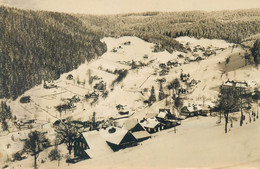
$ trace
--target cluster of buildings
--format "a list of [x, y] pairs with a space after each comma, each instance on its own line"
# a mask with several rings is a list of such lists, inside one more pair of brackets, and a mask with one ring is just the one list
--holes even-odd
[[121, 127], [111, 126], [97, 130], [82, 132], [79, 137], [75, 140], [74, 147], [74, 154], [75, 158], [86, 159], [100, 157], [119, 150], [125, 148], [138, 145], [141, 142], [152, 137], [150, 135], [157, 132], [181, 124], [176, 121], [176, 117], [172, 114], [171, 115], [170, 109], [159, 109], [159, 113], [154, 117], [149, 118], [141, 120], [140, 122], [136, 119], [127, 119]]

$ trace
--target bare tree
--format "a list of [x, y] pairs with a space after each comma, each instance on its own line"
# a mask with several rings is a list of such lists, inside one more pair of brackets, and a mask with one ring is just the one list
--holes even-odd
[[177, 93], [179, 86], [180, 88], [180, 82], [178, 78], [174, 79], [168, 86], [168, 89], [173, 89], [175, 92], [175, 94], [179, 94]]
[[75, 140], [79, 135], [79, 127], [75, 124], [69, 119], [68, 118], [66, 122], [62, 122], [59, 126], [57, 126], [55, 130], [57, 134], [57, 140], [59, 140], [59, 143], [65, 143], [69, 152], [70, 156], [71, 154], [71, 152], [74, 145]]
[[37, 159], [39, 155], [39, 153], [50, 145], [50, 143], [48, 139], [46, 138], [45, 134], [37, 131], [33, 131], [28, 134], [28, 138], [25, 141], [24, 147], [23, 148], [23, 152], [32, 153], [30, 154], [34, 156], [34, 168], [36, 169], [37, 167]]
[[60, 152], [57, 147], [56, 145], [55, 148], [52, 150], [51, 151], [48, 156], [51, 161], [56, 160], [58, 161], [58, 167], [59, 165], [59, 161], [61, 160], [61, 156]]

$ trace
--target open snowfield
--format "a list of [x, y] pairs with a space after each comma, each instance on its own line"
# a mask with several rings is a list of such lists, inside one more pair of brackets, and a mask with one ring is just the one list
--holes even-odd
[[[107, 52], [96, 60], [83, 64], [77, 69], [63, 75], [54, 83], [59, 87], [45, 90], [41, 84], [25, 92], [22, 96], [31, 96], [31, 102], [23, 104], [19, 101], [21, 97], [13, 101], [8, 100], [12, 113], [20, 120], [36, 119], [36, 127], [49, 132], [50, 138], [56, 136], [50, 122], [68, 117], [83, 120], [89, 120], [95, 111], [97, 120], [106, 120], [112, 117], [116, 118], [121, 117], [116, 108], [117, 104], [127, 105], [132, 118], [142, 119], [158, 112], [159, 108], [172, 108], [172, 106], [165, 106], [165, 100], [154, 103], [150, 108], [142, 102], [149, 98], [151, 87], [154, 86], [156, 95], [158, 97], [159, 85], [158, 79], [166, 78], [163, 84], [164, 92], [168, 94], [167, 84], [176, 78], [180, 78], [180, 73], [190, 74], [190, 78], [199, 82], [185, 98], [185, 104], [190, 103], [212, 105], [212, 101], [216, 101], [220, 85], [229, 80], [243, 81], [260, 83], [260, 69], [251, 65], [247, 65], [243, 57], [245, 52], [241, 47], [233, 48], [231, 44], [221, 40], [198, 39], [185, 37], [175, 39], [186, 45], [188, 41], [192, 49], [198, 45], [212, 49], [224, 48], [205, 59], [197, 62], [184, 63], [184, 58], [178, 58], [179, 54], [192, 58], [193, 53], [174, 52], [171, 54], [166, 51], [156, 53], [152, 52], [154, 45], [135, 37], [125, 37], [117, 38], [108, 37], [101, 40], [107, 44]], [[181, 125], [177, 127], [177, 133], [174, 133], [174, 129], [165, 130], [152, 135], [152, 138], [137, 146], [121, 150], [106, 157], [96, 159], [86, 160], [73, 165], [67, 166], [64, 159], [60, 163], [60, 167], [77, 169], [92, 168], [186, 168], [194, 167], [219, 168], [256, 168], [260, 166], [260, 119], [240, 127], [237, 121], [228, 133], [224, 134], [224, 121], [219, 125], [215, 124], [219, 117], [197, 117], [184, 120]], [[23, 142], [16, 140], [11, 140], [11, 136], [20, 137], [19, 135], [25, 135], [31, 130], [27, 129], [17, 130], [0, 135], [0, 164], [5, 162], [17, 151], [22, 149]], [[92, 105], [92, 100], [85, 100], [85, 94], [93, 91], [93, 85], [99, 81], [95, 79], [92, 85], [88, 83], [90, 74], [103, 80], [107, 84], [108, 98], [99, 97], [98, 101]], [[66, 103], [66, 99], [78, 94], [80, 99], [73, 110], [64, 111], [60, 114], [54, 107]], [[159, 64], [169, 61], [177, 61], [179, 65], [170, 69], [168, 75], [160, 76]], [[41, 153], [39, 160], [45, 159], [45, 163], [39, 163], [39, 168], [57, 168], [57, 161], [51, 162], [46, 157], [51, 148]], [[29, 157], [22, 161], [12, 163], [8, 162], [9, 167], [20, 168], [32, 168], [33, 158]], [[118, 75], [111, 72], [121, 69], [129, 70], [127, 75], [120, 84], [111, 85]], [[146, 65], [137, 69], [131, 69], [131, 61], [146, 63]], [[59, 146], [64, 155], [68, 152], [64, 146]], [[70, 74], [74, 76], [73, 81], [65, 78]], [[229, 63], [225, 65], [227, 57], [231, 57]], [[130, 41], [129, 46], [123, 43]], [[9, 143], [11, 148], [6, 148]], [[201, 55], [200, 51], [196, 53]]]

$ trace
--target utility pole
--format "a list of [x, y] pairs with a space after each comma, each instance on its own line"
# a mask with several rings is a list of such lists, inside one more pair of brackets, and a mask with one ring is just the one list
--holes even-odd
[[259, 104], [257, 99], [257, 114], [256, 118], [258, 119], [258, 108]]
[[243, 124], [243, 117], [242, 104], [242, 88], [240, 85], [239, 90], [240, 104], [241, 113], [240, 126], [244, 125]]

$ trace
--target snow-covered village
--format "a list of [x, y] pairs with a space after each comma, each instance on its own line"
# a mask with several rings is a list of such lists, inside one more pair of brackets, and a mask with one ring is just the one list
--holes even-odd
[[[122, 21], [127, 20], [118, 37], [118, 28], [112, 24], [107, 27], [114, 27], [116, 33], [97, 28], [106, 23], [106, 19], [111, 22], [116, 19], [112, 16], [87, 16], [75, 14], [71, 15], [39, 11], [39, 12], [1, 6], [3, 13], [2, 22], [9, 22], [12, 16], [15, 23], [17, 17], [20, 22], [31, 24], [38, 21], [22, 21], [22, 17], [36, 16], [45, 19], [48, 31], [51, 31], [50, 25], [63, 25], [60, 35], [56, 37], [55, 33], [42, 43], [37, 40], [33, 49], [41, 54], [39, 63], [34, 61], [39, 56], [34, 56], [34, 51], [22, 52], [26, 46], [34, 46], [28, 41], [22, 42], [19, 32], [20, 27], [13, 29], [13, 25], [6, 23], [2, 30], [7, 30], [0, 36], [6, 38], [2, 43], [3, 58], [1, 62], [0, 93], [1, 99], [0, 116], [0, 168], [20, 169], [29, 168], [49, 169], [64, 168], [82, 169], [87, 168], [221, 168], [260, 168], [260, 119], [259, 115], [260, 109], [260, 72], [259, 68], [260, 54], [259, 36], [260, 30], [256, 23], [259, 19], [260, 10], [232, 11], [226, 14], [210, 13], [224, 25], [224, 16], [229, 17], [226, 22], [233, 22], [237, 16], [252, 17], [254, 32], [249, 30], [247, 34], [225, 36], [221, 34], [212, 38], [204, 32], [202, 36], [191, 32], [194, 28], [188, 33], [180, 34], [159, 40], [151, 35], [140, 35], [137, 30], [143, 30], [141, 21], [146, 21], [147, 17], [158, 17], [169, 21], [163, 17], [178, 18], [174, 14], [154, 13], [119, 15], [114, 17], [122, 17]], [[86, 49], [89, 57], [93, 52], [93, 58], [87, 59], [81, 47], [76, 47], [78, 43], [85, 41], [85, 35], [101, 48]], [[60, 49], [56, 47], [49, 51], [42, 51], [36, 47], [47, 46], [57, 42], [61, 46], [68, 46]], [[79, 26], [91, 24], [90, 29], [98, 36], [96, 37], [82, 31], [76, 22], [80, 22]], [[72, 34], [68, 43], [61, 43], [57, 40], [65, 34]], [[134, 23], [137, 33], [123, 32], [123, 29], [129, 29], [135, 20], [141, 23]], [[16, 41], [9, 43], [6, 39], [13, 36], [12, 30], [17, 32]], [[67, 25], [71, 23], [76, 27], [66, 31]], [[67, 50], [72, 51], [70, 59], [66, 59]], [[195, 12], [190, 18], [202, 15]], [[189, 31], [188, 25], [196, 23], [190, 21], [185, 28]], [[52, 17], [50, 23], [43, 17]], [[167, 31], [163, 36], [167, 36], [173, 32]], [[8, 45], [15, 46], [17, 42], [18, 47], [8, 48]], [[74, 29], [80, 29], [75, 33], [70, 33]], [[151, 31], [157, 32], [156, 28], [151, 27]], [[21, 58], [21, 52], [28, 57]], [[58, 21], [58, 17], [63, 17], [63, 21]], [[175, 50], [174, 44], [180, 45]], [[189, 13], [185, 17], [189, 18], [191, 14]], [[43, 36], [39, 32], [37, 36]]]

